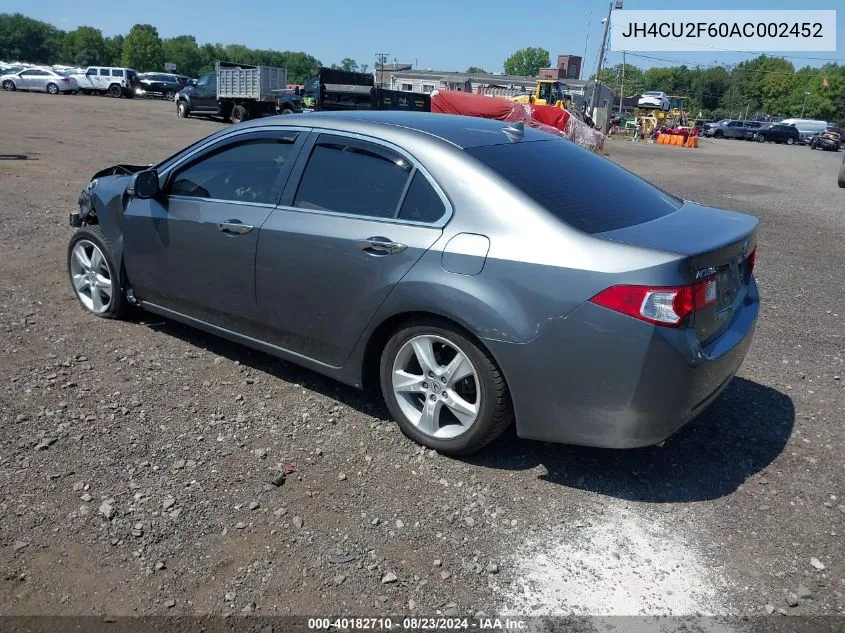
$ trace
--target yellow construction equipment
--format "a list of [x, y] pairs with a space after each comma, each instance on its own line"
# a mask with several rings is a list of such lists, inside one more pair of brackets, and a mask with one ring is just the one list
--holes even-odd
[[522, 94], [512, 97], [512, 100], [518, 103], [532, 103], [538, 105], [549, 105], [565, 109], [569, 109], [571, 105], [571, 99], [567, 92], [567, 88], [566, 84], [557, 80], [543, 79], [538, 79], [534, 91], [531, 93]]
[[647, 138], [652, 135], [655, 129], [660, 126], [673, 128], [688, 127], [688, 118], [686, 108], [687, 97], [683, 96], [669, 96], [670, 105], [670, 109], [666, 111], [654, 108], [636, 108], [634, 112], [637, 122], [641, 124], [643, 135]]

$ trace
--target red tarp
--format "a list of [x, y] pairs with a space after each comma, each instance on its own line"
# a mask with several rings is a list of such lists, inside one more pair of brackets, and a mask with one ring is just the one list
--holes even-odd
[[602, 134], [570, 114], [567, 110], [546, 105], [521, 104], [508, 99], [458, 91], [434, 91], [431, 96], [431, 112], [480, 117], [511, 122], [522, 121], [525, 125], [540, 129], [553, 134], [561, 135], [583, 146], [596, 151], [602, 149], [604, 138]]

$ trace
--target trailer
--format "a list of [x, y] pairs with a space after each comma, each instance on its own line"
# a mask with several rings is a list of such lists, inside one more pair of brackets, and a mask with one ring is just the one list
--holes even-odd
[[215, 72], [203, 75], [192, 85], [185, 88], [176, 96], [177, 115], [184, 118], [193, 114], [202, 114], [222, 117], [235, 123], [263, 116], [297, 111], [297, 101], [287, 90], [287, 69], [277, 67], [249, 65], [223, 61], [215, 63]]
[[306, 83], [302, 91], [304, 101], [318, 111], [369, 110], [397, 110], [431, 112], [431, 97], [427, 94], [385, 89], [375, 85], [373, 74], [350, 72], [321, 67], [317, 76]]

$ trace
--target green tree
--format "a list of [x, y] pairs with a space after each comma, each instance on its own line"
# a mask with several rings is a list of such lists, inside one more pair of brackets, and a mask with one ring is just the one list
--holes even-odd
[[476, 66], [470, 66], [465, 72], [468, 74], [487, 74], [486, 70], [480, 67]]
[[82, 26], [73, 31], [67, 32], [63, 39], [61, 58], [66, 63], [84, 67], [89, 65], [108, 64], [112, 61], [108, 59], [105, 41], [100, 30], [89, 26]]
[[504, 70], [506, 74], [527, 76], [534, 77], [538, 75], [540, 69], [549, 67], [551, 62], [549, 52], [545, 49], [538, 47], [528, 47], [517, 51], [505, 60], [504, 65]]
[[166, 39], [162, 41], [163, 56], [165, 62], [176, 64], [176, 72], [191, 77], [196, 77], [204, 64], [200, 49], [193, 35], [181, 35], [175, 37]]
[[62, 42], [63, 33], [50, 24], [29, 18], [19, 13], [13, 14], [0, 14], [0, 59], [7, 61], [24, 61], [39, 64], [46, 64], [53, 63], [59, 59]]
[[103, 65], [114, 66], [118, 66], [122, 63], [123, 53], [123, 47], [125, 39], [123, 35], [117, 35], [104, 38], [105, 58], [102, 63]]
[[155, 27], [148, 24], [136, 24], [130, 30], [124, 41], [123, 50], [123, 64], [140, 72], [159, 70], [163, 70], [164, 56], [162, 42]]
[[347, 57], [341, 60], [340, 64], [340, 68], [345, 71], [350, 72], [354, 72], [358, 71], [359, 66], [355, 60]]
[[640, 95], [645, 90], [643, 79], [643, 71], [637, 67], [631, 64], [625, 64], [623, 73], [623, 64], [617, 64], [617, 65], [603, 69], [599, 75], [599, 80], [609, 86], [615, 92], [624, 96], [629, 96]]

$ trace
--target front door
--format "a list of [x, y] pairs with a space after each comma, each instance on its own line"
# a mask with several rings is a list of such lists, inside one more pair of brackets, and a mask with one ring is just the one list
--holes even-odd
[[392, 289], [441, 235], [447, 215], [446, 198], [437, 192], [424, 172], [398, 149], [345, 136], [314, 133], [315, 142], [303, 152], [278, 209], [274, 210], [260, 232], [256, 265], [256, 276], [259, 320], [268, 328], [263, 338], [279, 346], [335, 366], [343, 365], [365, 328]]
[[124, 254], [127, 276], [136, 296], [140, 299], [218, 326], [248, 334], [254, 332], [256, 315], [255, 286], [255, 255], [260, 229], [279, 199], [283, 179], [302, 145], [304, 133], [271, 131], [232, 135], [199, 157], [176, 167], [169, 173], [162, 175], [165, 185], [161, 196], [153, 199], [131, 199], [126, 209]]
[[218, 107], [217, 100], [217, 79], [216, 74], [209, 74], [200, 78], [196, 86], [195, 94], [192, 98], [195, 108], [207, 111], [216, 111]]

